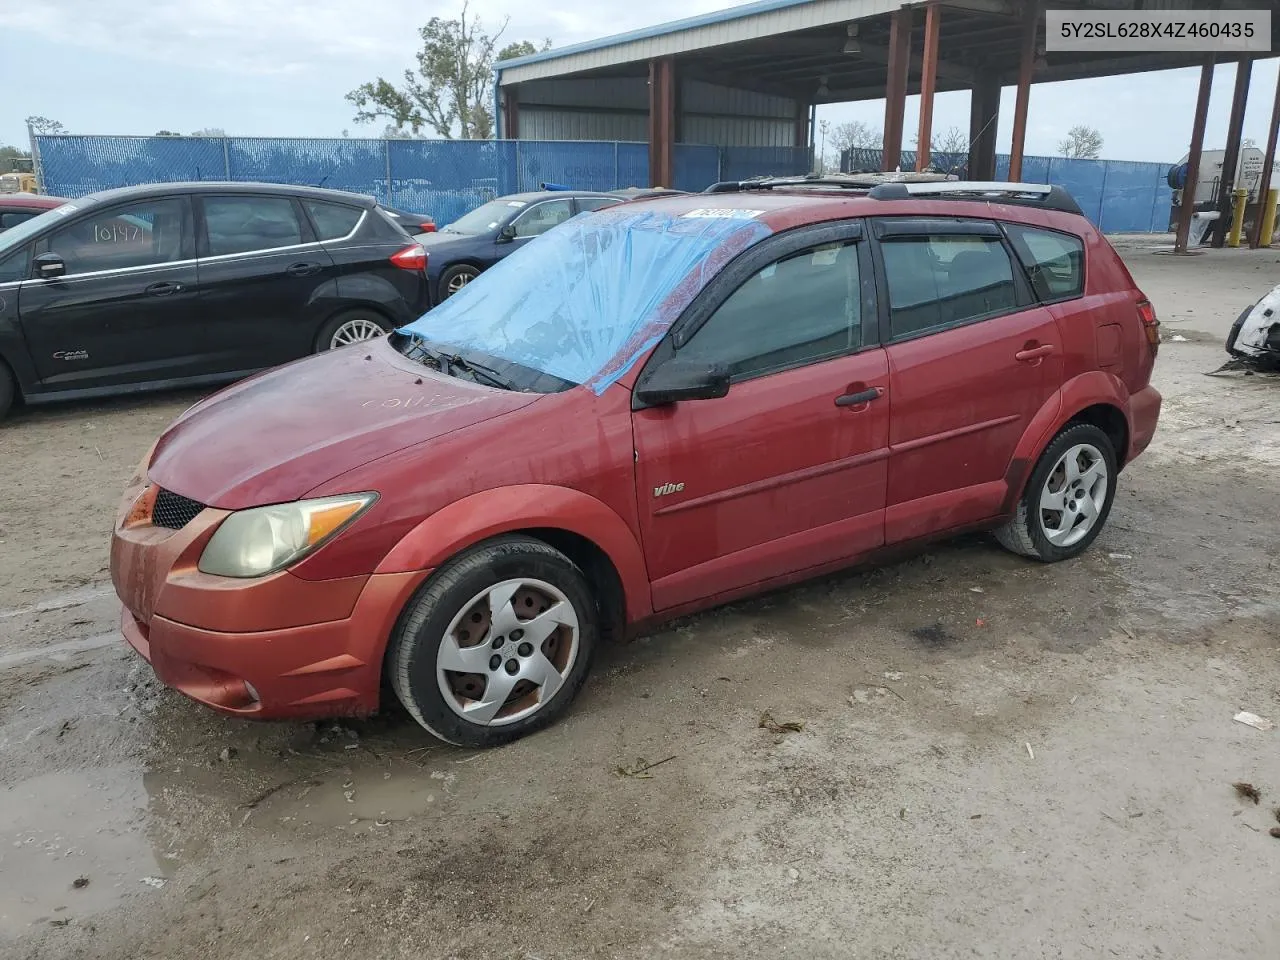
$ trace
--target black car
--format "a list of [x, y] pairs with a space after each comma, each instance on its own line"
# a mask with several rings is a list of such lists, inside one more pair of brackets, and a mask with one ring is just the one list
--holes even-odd
[[72, 200], [0, 234], [0, 416], [17, 397], [31, 402], [236, 380], [251, 372], [320, 351], [379, 336], [420, 316], [428, 306], [424, 251], [370, 198], [344, 192], [282, 185], [202, 182], [121, 188]]
[[436, 232], [437, 226], [433, 218], [427, 215], [414, 213], [383, 205], [382, 209], [399, 225], [410, 235], [421, 233]]
[[510, 195], [494, 199], [434, 233], [419, 233], [413, 237], [426, 248], [428, 255], [427, 271], [434, 303], [441, 302], [488, 268], [535, 237], [576, 215], [623, 202], [623, 197], [601, 192], [552, 190]]

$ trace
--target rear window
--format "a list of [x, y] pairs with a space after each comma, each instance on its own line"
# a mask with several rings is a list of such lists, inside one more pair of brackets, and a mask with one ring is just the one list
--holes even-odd
[[15, 211], [6, 211], [0, 212], [0, 230], [6, 230], [19, 224], [38, 216], [43, 211], [39, 210], [17, 210]]
[[1083, 241], [1073, 235], [1014, 224], [1005, 224], [1007, 233], [1038, 298], [1043, 301], [1054, 301], [1078, 297], [1083, 294], [1084, 280], [1083, 257]]
[[352, 232], [359, 221], [363, 211], [349, 206], [321, 201], [304, 201], [304, 205], [314, 223], [320, 240], [335, 240], [346, 236]]
[[299, 244], [302, 240], [301, 229], [291, 200], [286, 197], [252, 196], [204, 197], [204, 209], [210, 256], [265, 250]]
[[1017, 301], [1012, 265], [998, 237], [954, 235], [935, 236], [886, 239], [881, 245], [890, 303], [891, 330], [894, 338], [916, 335], [1013, 309]]

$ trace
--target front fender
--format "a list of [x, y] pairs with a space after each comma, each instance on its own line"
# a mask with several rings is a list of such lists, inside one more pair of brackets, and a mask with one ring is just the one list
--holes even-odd
[[457, 553], [481, 541], [504, 533], [537, 528], [552, 528], [571, 532], [590, 540], [609, 557], [620, 577], [630, 621], [646, 616], [653, 610], [646, 567], [639, 543], [625, 521], [606, 504], [580, 491], [554, 485], [523, 484], [485, 490], [454, 502], [426, 518], [401, 539], [378, 565], [375, 573], [395, 573], [439, 567]]

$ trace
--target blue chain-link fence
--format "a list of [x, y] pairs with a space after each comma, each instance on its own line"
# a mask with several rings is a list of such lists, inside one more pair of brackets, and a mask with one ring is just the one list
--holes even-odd
[[[648, 184], [648, 144], [632, 142], [551, 141], [488, 141], [67, 136], [37, 136], [36, 147], [42, 189], [52, 195], [75, 197], [101, 190], [144, 183], [209, 180], [260, 181], [320, 186], [374, 195], [385, 205], [432, 216], [445, 224], [495, 196], [536, 189], [544, 182], [584, 189], [608, 190]], [[697, 191], [720, 179], [803, 174], [812, 168], [809, 148], [725, 147], [681, 144], [675, 148], [675, 182], [666, 186]]]
[[[1172, 191], [1166, 180], [1169, 164], [1106, 160], [1070, 159], [1062, 157], [1025, 156], [1020, 181], [1061, 185], [1070, 192], [1088, 218], [1104, 232], [1165, 232], [1168, 228]], [[846, 172], [880, 171], [882, 152], [877, 149], [854, 148], [842, 152], [841, 169]], [[956, 154], [931, 155], [931, 165], [940, 171], [964, 176], [968, 156]], [[996, 180], [1006, 180], [1009, 168], [1009, 156], [999, 154], [996, 159]], [[899, 166], [904, 170], [914, 169], [916, 156], [914, 151], [903, 150]]]

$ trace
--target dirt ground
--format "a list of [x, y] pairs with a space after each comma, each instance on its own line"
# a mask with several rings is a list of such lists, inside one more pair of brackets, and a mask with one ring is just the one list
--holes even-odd
[[[1274, 958], [1280, 955], [1280, 839], [1280, 734], [1232, 722], [1240, 709], [1280, 721], [1280, 517], [1280, 379], [1204, 377], [1226, 358], [1220, 343], [1234, 315], [1280, 279], [1280, 253], [1227, 250], [1178, 259], [1159, 250], [1166, 238], [1116, 240], [1166, 325], [1156, 379], [1167, 401], [1154, 447], [1123, 474], [1111, 523], [1085, 557], [1052, 568], [1020, 561], [977, 536], [940, 546], [895, 566], [840, 575], [686, 620], [606, 654], [569, 718], [549, 731], [496, 752], [472, 753], [435, 744], [400, 711], [342, 726], [229, 722], [162, 688], [114, 633], [117, 608], [106, 579], [106, 544], [118, 491], [153, 437], [194, 394], [21, 412], [0, 428], [0, 958], [255, 958], [783, 958]], [[764, 710], [804, 729], [778, 733], [757, 726]], [[1232, 781], [1255, 783], [1261, 803], [1239, 798]]]

